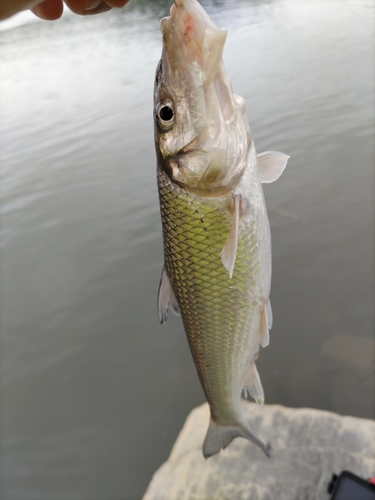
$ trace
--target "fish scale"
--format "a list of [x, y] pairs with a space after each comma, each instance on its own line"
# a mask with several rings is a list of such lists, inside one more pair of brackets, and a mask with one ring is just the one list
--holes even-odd
[[[254, 278], [257, 266], [254, 258], [255, 238], [250, 227], [242, 230], [240, 234], [235, 271], [231, 280], [219, 257], [230, 228], [229, 213], [224, 216], [217, 200], [198, 198], [172, 183], [164, 172], [158, 171], [158, 180], [164, 239], [165, 268], [178, 301], [183, 322], [190, 347], [204, 391], [212, 409], [214, 419], [221, 422], [229, 421], [233, 416], [233, 409], [238, 407], [239, 395], [234, 388], [240, 391], [242, 387], [240, 381], [243, 376], [245, 367], [243, 354], [248, 349], [253, 307], [259, 304], [257, 298], [260, 294]], [[220, 412], [215, 413], [215, 408], [220, 408]]]

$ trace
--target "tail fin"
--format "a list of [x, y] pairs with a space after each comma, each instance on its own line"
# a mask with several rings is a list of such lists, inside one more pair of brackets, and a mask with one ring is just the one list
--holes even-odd
[[222, 449], [224, 449], [237, 437], [242, 437], [252, 442], [261, 448], [268, 457], [270, 456], [269, 450], [260, 439], [252, 428], [248, 422], [246, 425], [222, 426], [215, 423], [211, 417], [208, 430], [203, 445], [203, 454], [206, 459], [217, 453]]

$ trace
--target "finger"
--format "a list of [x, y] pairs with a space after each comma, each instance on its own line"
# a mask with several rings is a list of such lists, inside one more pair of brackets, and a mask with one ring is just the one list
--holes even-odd
[[101, 1], [99, 4], [94, 7], [89, 9], [85, 9], [82, 13], [84, 15], [93, 15], [101, 13], [108, 11], [112, 9], [112, 7], [108, 5], [105, 1]]
[[131, 1], [129, 0], [106, 0], [106, 3], [110, 6], [114, 8], [121, 8], [128, 4]]
[[63, 0], [45, 0], [41, 2], [41, 3], [30, 9], [36, 16], [42, 19], [47, 20], [55, 20], [60, 18], [63, 12]]
[[0, 0], [0, 21], [5, 19], [21, 11], [29, 9], [42, 1], [40, 0], [16, 0], [8, 1]]
[[76, 14], [81, 14], [85, 15], [90, 14], [95, 14], [107, 11], [114, 7], [116, 8], [120, 8], [126, 5], [130, 0], [73, 0], [65, 0], [66, 5]]
[[65, 0], [66, 5], [68, 6], [70, 10], [77, 14], [82, 14], [87, 10], [94, 10], [98, 8], [102, 3], [106, 3], [102, 1], [104, 0]]

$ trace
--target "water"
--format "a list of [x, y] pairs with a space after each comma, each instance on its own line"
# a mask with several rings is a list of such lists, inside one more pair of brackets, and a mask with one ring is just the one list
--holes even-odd
[[[35, 20], [0, 32], [1, 166], [1, 359], [1, 500], [133, 500], [141, 497], [154, 471], [165, 459], [190, 409], [204, 401], [179, 318], [171, 318], [165, 326], [159, 326], [155, 302], [162, 263], [161, 229], [156, 189], [152, 115], [153, 78], [161, 47], [158, 19], [168, 13], [170, 1], [134, 0], [128, 8], [89, 19], [68, 15], [54, 24]], [[284, 176], [265, 189], [273, 235], [273, 271], [272, 301], [275, 319], [269, 347], [262, 352], [258, 363], [268, 403], [314, 407], [367, 418], [375, 417], [374, 384], [374, 4], [369, 0], [311, 0], [203, 1], [218, 26], [230, 28], [224, 58], [236, 92], [244, 96], [258, 151], [281, 150], [292, 156]]]

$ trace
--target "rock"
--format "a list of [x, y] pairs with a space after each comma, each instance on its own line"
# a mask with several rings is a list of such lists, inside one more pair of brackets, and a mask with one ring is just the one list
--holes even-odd
[[276, 405], [267, 405], [260, 407], [252, 403], [245, 403], [245, 411], [251, 423], [263, 440], [271, 445], [271, 458], [267, 458], [259, 448], [244, 439], [235, 439], [226, 450], [206, 460], [202, 457], [202, 446], [209, 419], [208, 405], [204, 404], [191, 412], [173, 448], [169, 458], [155, 474], [142, 500], [324, 500], [328, 500], [327, 486], [333, 473], [339, 474], [343, 470], [349, 470], [364, 478], [375, 476], [375, 422], [313, 409], [292, 409]]

